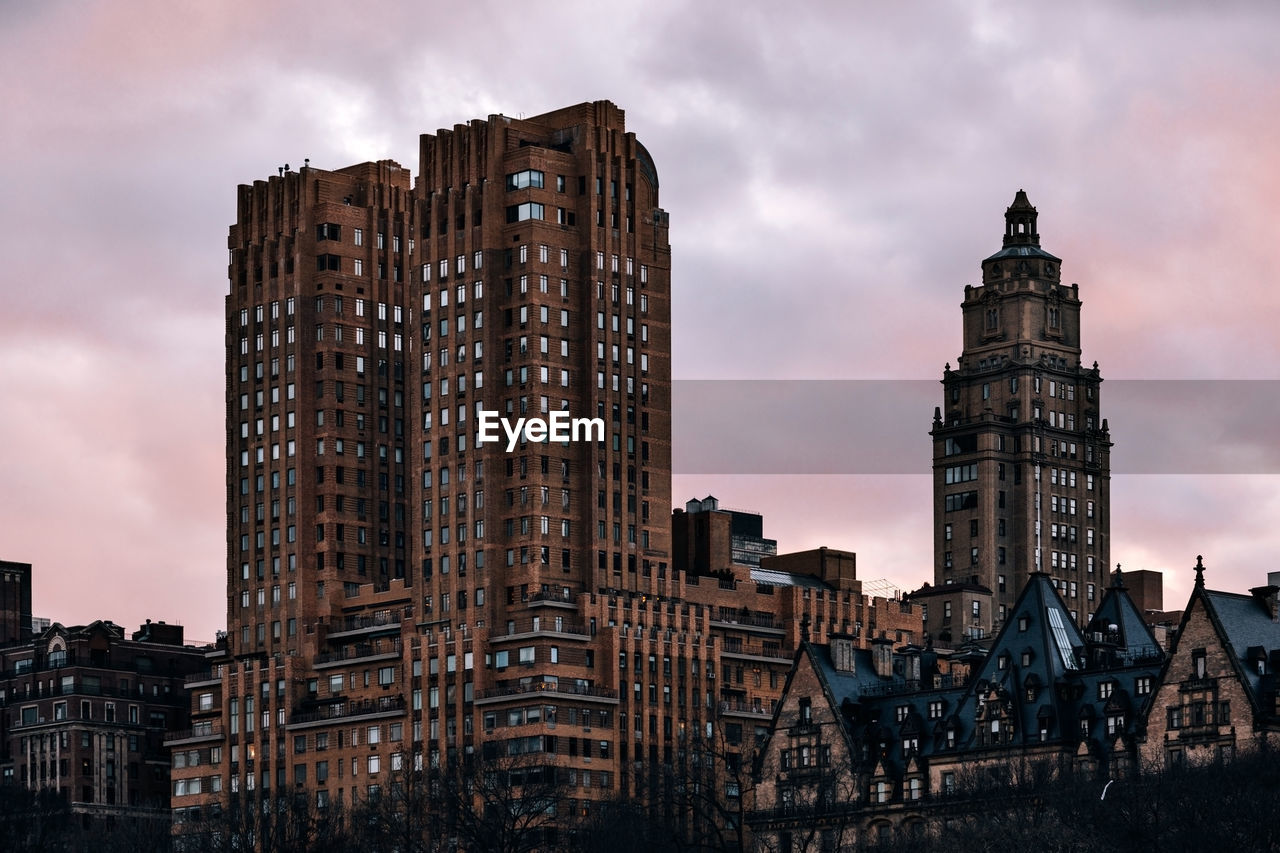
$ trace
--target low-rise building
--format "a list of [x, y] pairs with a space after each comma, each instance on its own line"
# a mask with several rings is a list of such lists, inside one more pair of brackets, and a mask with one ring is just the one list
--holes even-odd
[[1151, 704], [1142, 756], [1155, 767], [1205, 763], [1232, 758], [1237, 752], [1280, 745], [1280, 697], [1277, 675], [1280, 670], [1280, 573], [1270, 573], [1268, 583], [1245, 594], [1209, 590], [1205, 586], [1203, 561], [1197, 556], [1195, 583]]
[[948, 799], [982, 786], [1009, 784], [1034, 776], [1054, 777], [1067, 769], [1093, 774], [1124, 774], [1136, 767], [1143, 722], [1164, 657], [1121, 584], [1113, 584], [1082, 634], [1048, 574], [1033, 573], [986, 656], [969, 652], [952, 654], [910, 645], [897, 648], [889, 638], [873, 640], [869, 649], [856, 648], [844, 636], [831, 636], [828, 644], [803, 643], [758, 761], [755, 801], [749, 818], [760, 844], [781, 850], [815, 846], [830, 849], [922, 831], [947, 807]]
[[52, 789], [60, 793], [86, 827], [99, 819], [107, 826], [122, 818], [155, 817], [167, 820], [170, 793], [169, 752], [163, 740], [170, 731], [187, 728], [188, 704], [184, 678], [202, 667], [203, 652], [183, 645], [183, 628], [150, 621], [129, 637], [121, 627], [105, 620], [80, 626], [53, 624], [29, 641], [0, 649], [0, 782], [19, 785], [30, 790]]

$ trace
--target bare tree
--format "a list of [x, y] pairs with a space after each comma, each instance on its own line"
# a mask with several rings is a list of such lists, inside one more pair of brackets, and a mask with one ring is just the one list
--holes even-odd
[[495, 853], [524, 853], [556, 846], [563, 828], [574, 820], [569, 808], [572, 802], [562, 769], [550, 763], [540, 754], [484, 759], [469, 757], [428, 774], [429, 794], [442, 815], [439, 832], [465, 850], [483, 850]]
[[65, 799], [52, 789], [33, 791], [17, 785], [0, 785], [0, 849], [16, 851], [56, 851], [72, 849], [75, 836], [73, 818]]

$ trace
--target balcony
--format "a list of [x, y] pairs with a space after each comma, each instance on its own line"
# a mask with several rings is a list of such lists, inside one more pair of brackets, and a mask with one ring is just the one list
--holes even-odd
[[172, 731], [165, 734], [164, 743], [166, 747], [191, 744], [210, 741], [218, 741], [222, 739], [223, 731], [221, 724], [209, 723], [198, 724], [191, 729]]
[[188, 674], [184, 680], [185, 685], [188, 689], [196, 687], [209, 686], [214, 686], [221, 683], [223, 671], [223, 667], [218, 666], [209, 670]]
[[755, 699], [750, 701], [740, 700], [723, 700], [718, 704], [721, 716], [736, 716], [754, 719], [771, 719], [774, 712], [773, 706], [776, 700], [769, 700]]
[[745, 610], [734, 610], [730, 608], [725, 608], [711, 618], [712, 627], [726, 627], [762, 630], [779, 635], [784, 634], [784, 629], [778, 618], [773, 613]]
[[785, 663], [790, 662], [792, 655], [781, 649], [777, 643], [751, 643], [745, 642], [738, 638], [725, 638], [721, 645], [721, 657], [733, 657], [770, 663]]
[[532, 594], [527, 598], [530, 605], [545, 606], [576, 610], [577, 606], [574, 600], [575, 594], [572, 590], [555, 590], [540, 591]]
[[501, 628], [496, 628], [490, 635], [490, 642], [527, 639], [543, 636], [567, 636], [571, 638], [589, 639], [590, 634], [589, 629], [583, 625], [566, 623], [562, 617], [547, 617], [543, 616], [517, 622], [513, 621]]
[[527, 683], [515, 683], [493, 687], [479, 692], [476, 704], [487, 704], [514, 696], [523, 696], [531, 694], [591, 698], [616, 703], [618, 699], [617, 690], [589, 685], [582, 685], [570, 682], [534, 681]]
[[397, 631], [406, 615], [401, 609], [388, 609], [369, 614], [351, 615], [336, 623], [328, 635], [332, 639]]
[[380, 638], [371, 642], [351, 644], [336, 650], [317, 654], [313, 664], [317, 670], [332, 666], [360, 661], [368, 661], [399, 658], [402, 653], [402, 643], [399, 637], [390, 639]]
[[312, 711], [295, 713], [291, 718], [287, 728], [292, 728], [325, 723], [336, 720], [349, 720], [399, 715], [405, 711], [407, 705], [402, 695], [392, 697], [381, 697], [375, 700], [347, 701], [332, 702]]

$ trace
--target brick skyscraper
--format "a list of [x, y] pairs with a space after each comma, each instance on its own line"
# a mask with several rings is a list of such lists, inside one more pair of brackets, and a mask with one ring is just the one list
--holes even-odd
[[[694, 571], [671, 556], [670, 273], [667, 214], [659, 205], [657, 168], [613, 104], [602, 100], [520, 120], [497, 115], [421, 137], [421, 171], [411, 191], [406, 170], [387, 160], [326, 172], [309, 166], [239, 188], [238, 222], [231, 227], [227, 337], [228, 636], [207, 673], [191, 681], [193, 729], [175, 740], [175, 814], [183, 821], [230, 794], [307, 790], [318, 807], [359, 801], [410, 768], [445, 768], [465, 759], [534, 761], [584, 802], [654, 785], [686, 739], [719, 733], [734, 750], [766, 727], [806, 618], [816, 637], [843, 631], [865, 643], [878, 631], [901, 643], [917, 639], [921, 623], [909, 605], [864, 597], [852, 572], [811, 560], [766, 571], [736, 564], [726, 547]], [[512, 419], [561, 413], [603, 421], [603, 441], [477, 443], [481, 410]], [[727, 527], [731, 516], [710, 502], [706, 523]]]
[[[982, 261], [982, 285], [966, 286], [963, 304], [963, 351], [954, 370], [949, 365], [943, 376], [944, 404], [936, 410], [932, 431], [934, 454], [935, 587], [929, 598], [928, 627], [936, 640], [953, 643], [977, 629], [987, 634], [1000, 625], [1031, 571], [1047, 571], [1079, 624], [1086, 625], [1108, 583], [1110, 442], [1107, 424], [1100, 413], [1098, 368], [1082, 365], [1079, 286], [1060, 283], [1060, 260], [1040, 247], [1036, 210], [1020, 189], [1006, 213], [1002, 250]], [[947, 585], [956, 586], [956, 595], [943, 595]]]
[[[521, 121], [498, 116], [422, 137], [416, 215], [419, 255], [412, 302], [421, 312], [421, 351], [414, 358], [415, 392], [421, 392], [421, 442], [413, 447], [413, 485], [423, 515], [420, 564], [425, 592], [423, 621], [445, 628], [528, 622], [535, 614], [530, 600], [615, 588], [656, 593], [670, 561], [670, 260], [666, 214], [658, 204], [658, 174], [646, 149], [623, 128], [623, 113], [608, 102], [596, 102]], [[603, 442], [525, 443], [508, 453], [505, 441], [476, 446], [476, 412], [482, 408], [513, 418], [563, 411], [574, 417], [600, 417], [606, 426]]]

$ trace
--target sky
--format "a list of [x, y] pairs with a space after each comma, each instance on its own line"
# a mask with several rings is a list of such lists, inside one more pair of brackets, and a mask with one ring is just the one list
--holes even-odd
[[[999, 249], [1004, 210], [1021, 187], [1038, 209], [1042, 246], [1063, 260], [1063, 279], [1081, 286], [1084, 362], [1098, 361], [1113, 441], [1112, 558], [1128, 568], [1165, 571], [1166, 608], [1182, 606], [1201, 553], [1210, 587], [1239, 590], [1263, 583], [1280, 549], [1280, 468], [1273, 445], [1280, 337], [1276, 332], [1280, 101], [1279, 5], [1258, 3], [753, 2], [411, 3], [345, 3], [23, 2], [0, 0], [0, 240], [7, 260], [0, 275], [0, 558], [35, 564], [35, 613], [70, 625], [104, 617], [131, 628], [147, 618], [185, 624], [189, 639], [210, 639], [225, 622], [223, 305], [227, 230], [235, 215], [236, 185], [272, 176], [283, 163], [333, 168], [389, 156], [415, 172], [418, 135], [491, 114], [532, 115], [586, 100], [612, 99], [656, 162], [671, 223], [674, 375], [677, 380], [936, 380], [960, 352], [960, 303], [983, 258]], [[930, 423], [941, 388], [890, 430], [917, 455], [839, 467], [839, 473], [684, 464], [677, 444], [673, 504], [713, 493], [727, 506], [758, 511], [782, 551], [826, 545], [858, 552], [858, 576], [910, 589], [931, 578]], [[785, 444], [796, 437], [747, 406], [736, 423]], [[1146, 387], [1160, 388], [1158, 405], [1143, 404]], [[1129, 403], [1108, 411], [1112, 387]], [[675, 409], [676, 435], [693, 430]]]

